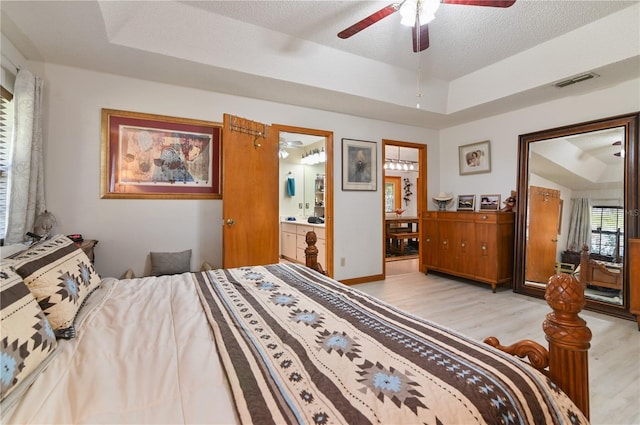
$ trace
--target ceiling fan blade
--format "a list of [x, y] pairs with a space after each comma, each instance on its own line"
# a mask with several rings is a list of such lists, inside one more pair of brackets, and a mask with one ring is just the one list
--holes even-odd
[[453, 4], [475, 6], [481, 6], [494, 7], [507, 8], [513, 5], [516, 0], [441, 0], [441, 3], [446, 4]]
[[420, 26], [420, 45], [418, 49], [417, 42], [417, 33], [416, 26], [412, 27], [413, 41], [413, 52], [417, 52], [425, 50], [429, 47], [429, 36], [427, 24], [425, 24]]
[[392, 14], [398, 11], [402, 2], [391, 4], [383, 8], [367, 17], [338, 33], [338, 37], [344, 39], [348, 38], [363, 30], [371, 25]]

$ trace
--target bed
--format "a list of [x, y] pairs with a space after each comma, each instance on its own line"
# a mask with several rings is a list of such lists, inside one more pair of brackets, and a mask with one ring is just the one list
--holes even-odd
[[[439, 325], [404, 312], [300, 264], [275, 264], [131, 279], [99, 278], [87, 257], [63, 236], [58, 236], [2, 262], [2, 358], [24, 346], [21, 372], [11, 376], [2, 370], [2, 423], [168, 423], [273, 424], [458, 423], [521, 424], [588, 423], [587, 351], [591, 334], [578, 314], [585, 301], [578, 282], [570, 276], [555, 275], [550, 281], [547, 300], [553, 309], [544, 324], [549, 350], [530, 340], [503, 347], [496, 338], [478, 342]], [[26, 319], [12, 322], [16, 313], [28, 318], [31, 335], [13, 344], [16, 327], [24, 334]], [[64, 313], [57, 304], [74, 297], [73, 308]], [[46, 293], [46, 281], [54, 282], [57, 288]], [[527, 358], [535, 367], [512, 355]]]
[[622, 290], [622, 270], [623, 266], [622, 262], [617, 263], [590, 258], [588, 246], [584, 246], [581, 255], [579, 268], [576, 272], [579, 276], [580, 282], [585, 286], [594, 286], [618, 290]]

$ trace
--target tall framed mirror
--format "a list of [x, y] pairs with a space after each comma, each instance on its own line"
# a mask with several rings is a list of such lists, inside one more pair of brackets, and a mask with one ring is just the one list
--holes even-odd
[[639, 236], [638, 176], [639, 170], [638, 134], [639, 112], [521, 135], [519, 141], [518, 193], [516, 211], [516, 233], [514, 287], [516, 292], [543, 298], [548, 278], [558, 272], [572, 274], [584, 285], [588, 308], [621, 317], [633, 318], [629, 311], [630, 281], [628, 275], [627, 240]]

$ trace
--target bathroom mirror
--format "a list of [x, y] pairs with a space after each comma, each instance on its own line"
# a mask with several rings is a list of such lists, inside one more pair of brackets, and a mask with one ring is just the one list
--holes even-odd
[[514, 275], [516, 292], [543, 297], [548, 277], [559, 272], [572, 274], [584, 285], [588, 308], [624, 317], [628, 316], [629, 279], [625, 272], [628, 268], [626, 255], [627, 239], [638, 236], [638, 113], [615, 117], [521, 135], [519, 141], [518, 194], [516, 212], [516, 251]]
[[284, 186], [282, 189], [285, 195], [280, 204], [280, 215], [307, 218], [313, 216], [322, 218], [325, 214], [325, 201], [324, 197], [326, 166], [325, 137], [308, 134], [295, 133], [280, 131], [279, 151], [281, 180]]

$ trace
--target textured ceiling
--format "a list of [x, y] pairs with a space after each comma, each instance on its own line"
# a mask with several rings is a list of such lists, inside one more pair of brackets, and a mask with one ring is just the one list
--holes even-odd
[[[149, 80], [429, 128], [438, 129], [527, 106], [604, 87], [640, 76], [640, 3], [636, 1], [615, 1], [519, 0], [508, 9], [442, 4], [429, 28], [430, 48], [419, 54], [412, 53], [410, 28], [400, 26], [398, 13], [388, 17], [347, 40], [339, 39], [336, 33], [390, 3], [381, 1], [1, 1], [2, 33], [28, 60], [48, 62]], [[601, 77], [560, 90], [550, 87], [553, 82], [590, 69], [600, 72]], [[421, 109], [414, 107], [420, 93]]]
[[[438, 9], [435, 20], [429, 24], [430, 47], [418, 56], [412, 52], [411, 28], [400, 25], [399, 13], [390, 16], [346, 40], [339, 39], [336, 33], [394, 1], [379, 1], [184, 1], [185, 4], [251, 24], [287, 34], [299, 39], [306, 40], [377, 61], [412, 70], [416, 69], [418, 58], [423, 72], [435, 78], [450, 81], [566, 33], [626, 7], [635, 2], [618, 1], [564, 0], [560, 1], [518, 0], [510, 9], [442, 4]], [[297, 48], [293, 43], [285, 47], [293, 50]]]

